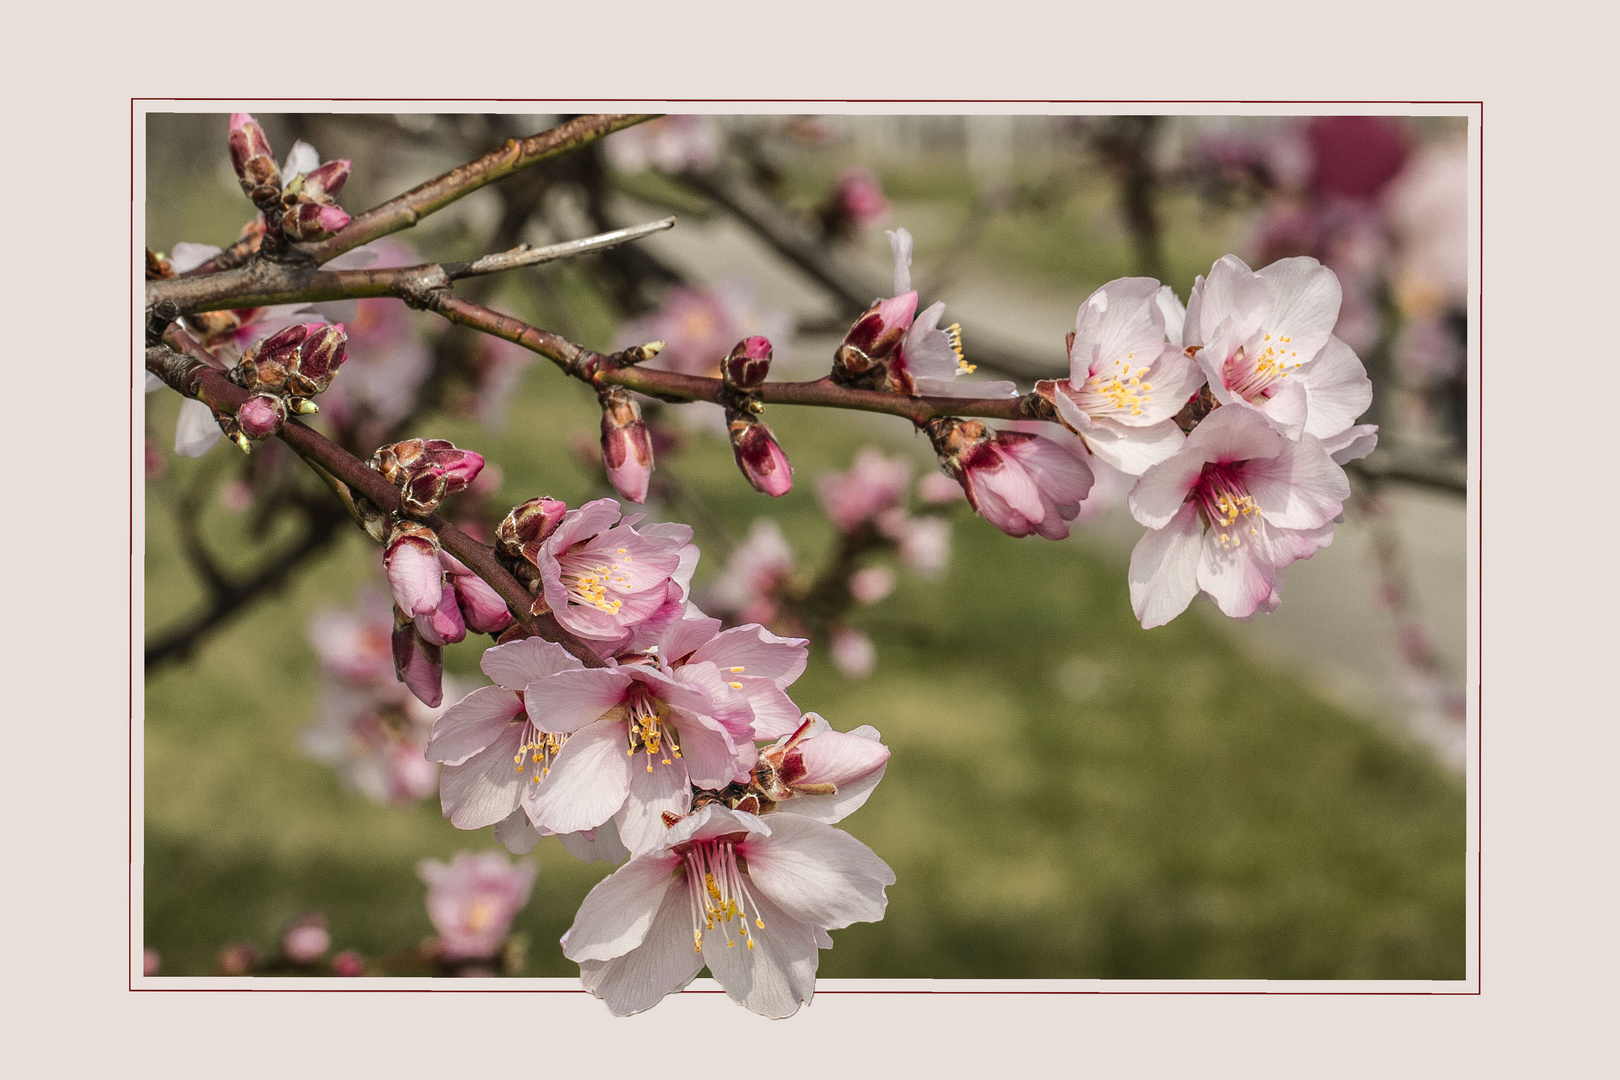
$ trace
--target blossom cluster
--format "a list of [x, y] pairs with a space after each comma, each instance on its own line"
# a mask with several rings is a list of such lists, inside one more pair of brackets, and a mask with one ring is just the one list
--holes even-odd
[[828, 930], [881, 916], [892, 873], [866, 846], [831, 826], [863, 803], [886, 767], [888, 750], [869, 727], [845, 734], [800, 711], [787, 692], [807, 664], [807, 644], [753, 624], [724, 629], [687, 598], [698, 555], [687, 526], [645, 523], [607, 498], [570, 510], [555, 500], [539, 499], [516, 509], [499, 530], [503, 557], [534, 594], [534, 607], [589, 644], [602, 666], [590, 666], [554, 641], [510, 634], [484, 653], [480, 666], [492, 682], [448, 708], [433, 727], [426, 756], [444, 765], [440, 786], [444, 814], [460, 829], [495, 828], [495, 836], [518, 854], [550, 835], [581, 860], [625, 863], [588, 895], [564, 942], [564, 953], [581, 964], [583, 983], [616, 1013], [636, 1013], [690, 982], [705, 965], [734, 999], [765, 1015], [786, 1016], [811, 999], [817, 952]]

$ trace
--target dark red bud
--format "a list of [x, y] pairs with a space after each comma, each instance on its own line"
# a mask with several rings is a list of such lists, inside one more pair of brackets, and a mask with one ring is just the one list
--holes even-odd
[[509, 554], [534, 561], [540, 544], [554, 532], [567, 512], [566, 503], [549, 497], [539, 497], [528, 501], [513, 509], [499, 525], [497, 535], [501, 548]]
[[755, 336], [744, 339], [735, 346], [724, 363], [723, 376], [726, 383], [737, 390], [750, 391], [757, 389], [766, 380], [773, 354], [771, 343], [764, 336]]
[[758, 490], [773, 497], [780, 497], [792, 488], [791, 466], [766, 425], [740, 417], [730, 423], [729, 430], [735, 458], [746, 479]]
[[323, 163], [305, 176], [304, 191], [317, 198], [323, 195], [328, 196], [336, 196], [341, 190], [349, 176], [351, 163], [347, 158]]

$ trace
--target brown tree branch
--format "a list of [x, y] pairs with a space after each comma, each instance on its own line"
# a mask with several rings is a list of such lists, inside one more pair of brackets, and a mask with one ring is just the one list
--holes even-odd
[[[528, 613], [534, 598], [497, 560], [493, 549], [480, 543], [436, 514], [417, 519], [436, 533], [442, 547], [488, 583], [506, 601], [516, 619], [526, 629], [561, 645], [588, 666], [605, 666], [586, 642], [563, 629], [552, 614], [535, 616]], [[296, 420], [288, 420], [277, 435], [298, 454], [388, 514], [400, 512], [399, 491], [383, 477], [342, 448]], [[221, 413], [233, 413], [252, 394], [230, 382], [221, 371], [162, 346], [146, 349], [145, 368], [183, 395], [201, 400]]]

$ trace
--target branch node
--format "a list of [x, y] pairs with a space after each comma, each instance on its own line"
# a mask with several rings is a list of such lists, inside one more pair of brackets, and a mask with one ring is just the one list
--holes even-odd
[[402, 275], [395, 284], [394, 291], [408, 306], [418, 310], [430, 309], [435, 306], [435, 295], [450, 289], [450, 278], [441, 265], [432, 264], [423, 267], [415, 272]]

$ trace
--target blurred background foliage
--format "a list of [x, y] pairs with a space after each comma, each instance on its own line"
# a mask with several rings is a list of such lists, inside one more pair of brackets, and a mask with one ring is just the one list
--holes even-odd
[[[894, 750], [885, 779], [864, 809], [842, 823], [895, 869], [885, 920], [842, 929], [820, 961], [822, 977], [1053, 978], [1463, 979], [1465, 972], [1464, 782], [1394, 716], [1334, 699], [1298, 664], [1255, 648], [1202, 601], [1168, 627], [1144, 632], [1131, 615], [1125, 575], [1130, 526], [1117, 507], [1064, 542], [1012, 541], [957, 507], [950, 570], [937, 582], [901, 574], [894, 595], [847, 618], [877, 644], [871, 676], [846, 678], [818, 644], [792, 698], [845, 730], [870, 723]], [[307, 626], [316, 612], [384, 588], [378, 549], [346, 524], [274, 588], [148, 669], [145, 691], [142, 896], [146, 945], [161, 954], [163, 975], [211, 974], [222, 944], [245, 940], [273, 953], [279, 932], [306, 911], [326, 914], [333, 944], [376, 958], [403, 955], [431, 935], [417, 860], [497, 847], [489, 832], [461, 833], [439, 817], [436, 797], [404, 807], [373, 804], [298, 748], [321, 691]], [[1149, 271], [1185, 291], [1225, 251], [1250, 255], [1258, 195], [1191, 181], [1159, 163], [1151, 244], [1132, 222], [1129, 176], [1105, 123], [1022, 118], [991, 138], [946, 118], [726, 121], [729, 165], [802, 225], [852, 164], [870, 169], [889, 201], [889, 221], [915, 233], [925, 298], [951, 301], [973, 359], [976, 324], [953, 306], [959, 294], [1000, 310], [985, 333], [1063, 375], [1062, 337], [1080, 300], [1106, 279]], [[682, 222], [639, 255], [601, 256], [505, 275], [482, 301], [606, 350], [623, 321], [647, 313], [674, 283], [710, 284], [751, 269], [759, 307], [787, 309], [799, 332], [778, 344], [779, 377], [816, 377], [848, 321], [847, 306], [737, 228], [716, 197], [677, 168], [630, 171], [592, 150], [544, 175], [479, 192], [403, 236], [429, 259], [470, 258], [487, 251], [527, 189], [545, 213], [519, 222], [520, 238], [557, 239], [658, 216], [673, 208]], [[803, 567], [814, 569], [838, 542], [812, 486], [870, 444], [929, 468], [928, 446], [893, 418], [773, 407], [767, 417], [795, 466], [795, 490], [772, 502], [743, 483], [724, 441], [690, 429], [657, 465], [674, 486], [653, 516], [692, 523], [704, 555], [695, 583], [699, 597], [758, 516], [776, 517]], [[163, 459], [147, 486], [145, 618], [149, 643], [209, 603], [183, 530], [195, 527], [228, 573], [245, 571], [301, 533], [297, 521], [273, 510], [262, 446], [248, 460], [226, 444], [193, 461], [168, 450], [178, 399], [166, 391], [147, 398], [147, 428]], [[611, 493], [592, 454], [600, 411], [589, 390], [540, 363], [522, 371], [490, 426], [469, 342], [415, 314], [446, 367], [405, 435], [442, 437], [483, 452], [501, 471], [489, 505], [502, 508], [543, 493], [577, 503]], [[354, 213], [549, 118], [260, 117], [279, 155], [299, 136], [356, 166], [340, 202]], [[147, 133], [147, 245], [164, 252], [180, 240], [228, 245], [248, 210], [227, 164], [224, 116], [150, 115]], [[529, 941], [523, 975], [575, 976], [555, 944], [605, 865], [581, 865], [546, 839], [533, 896], [513, 927]], [[881, 229], [866, 228], [822, 247], [884, 291], [888, 260]], [[1253, 121], [1166, 121], [1153, 154], [1173, 162], [1206, 131], [1261, 130]], [[479, 641], [446, 649], [446, 672], [478, 685]], [[1429, 119], [1405, 125], [1412, 145], [1458, 137], [1461, 122]], [[1433, 452], [1459, 433], [1415, 424], [1408, 445]], [[1041, 295], [1065, 296], [1069, 315], [1054, 320]]]

